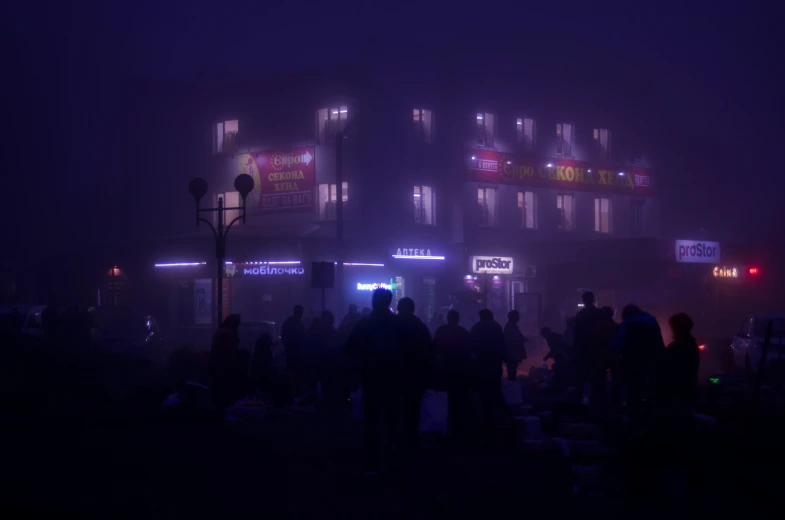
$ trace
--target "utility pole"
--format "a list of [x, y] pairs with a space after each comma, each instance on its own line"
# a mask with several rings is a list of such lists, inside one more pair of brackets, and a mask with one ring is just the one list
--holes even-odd
[[344, 232], [343, 201], [343, 142], [345, 138], [343, 129], [336, 134], [336, 190], [337, 194], [336, 207], [336, 257], [337, 261], [336, 270], [336, 282], [335, 286], [336, 304], [338, 307], [334, 312], [342, 312], [343, 306], [344, 272]]

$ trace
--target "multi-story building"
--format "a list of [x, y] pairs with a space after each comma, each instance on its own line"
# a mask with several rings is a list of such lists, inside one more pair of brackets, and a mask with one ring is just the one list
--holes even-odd
[[[224, 288], [225, 314], [231, 310], [252, 318], [281, 320], [296, 302], [319, 310], [322, 292], [311, 288], [311, 262], [328, 260], [337, 266], [336, 288], [327, 292], [327, 306], [342, 314], [346, 304], [368, 305], [373, 287], [390, 287], [396, 297], [413, 296], [421, 314], [429, 317], [449, 306], [476, 302], [491, 308], [500, 318], [513, 307], [524, 311], [526, 323], [532, 326], [553, 323], [576, 306], [582, 288], [595, 289], [601, 302], [617, 306], [659, 274], [653, 265], [659, 230], [655, 175], [644, 153], [627, 147], [626, 130], [600, 121], [578, 120], [524, 100], [493, 104], [457, 82], [449, 88], [403, 78], [345, 75], [339, 83], [315, 79], [306, 87], [282, 84], [274, 97], [230, 97], [212, 124], [212, 166], [206, 176], [211, 189], [203, 204], [241, 205], [232, 181], [240, 172], [251, 175], [256, 185], [247, 200], [247, 223], [233, 226], [229, 236]], [[210, 323], [214, 296], [211, 236], [206, 229], [181, 243], [166, 245], [157, 252], [158, 274], [172, 281], [169, 306], [177, 324]], [[225, 217], [231, 222], [238, 210], [228, 210]]]

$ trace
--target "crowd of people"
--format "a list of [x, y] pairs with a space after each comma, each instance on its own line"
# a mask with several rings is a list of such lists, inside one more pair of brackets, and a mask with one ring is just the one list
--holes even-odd
[[[391, 310], [392, 293], [380, 288], [372, 294], [372, 307], [359, 311], [353, 304], [336, 328], [334, 315], [328, 310], [308, 322], [302, 306], [295, 306], [292, 315], [282, 325], [281, 336], [286, 358], [286, 372], [274, 369], [271, 336], [263, 333], [257, 340], [253, 356], [238, 347], [239, 315], [229, 315], [215, 336], [210, 357], [210, 370], [216, 405], [224, 409], [249, 392], [260, 390], [269, 393], [277, 406], [290, 405], [296, 396], [311, 404], [343, 406], [361, 389], [366, 450], [370, 473], [379, 472], [382, 433], [379, 426], [386, 425], [388, 439], [400, 442], [402, 457], [416, 452], [422, 401], [427, 388], [448, 392], [448, 434], [457, 439], [473, 429], [488, 432], [507, 417], [508, 409], [501, 390], [504, 367], [509, 380], [515, 381], [521, 361], [527, 358], [526, 339], [518, 328], [519, 312], [512, 310], [504, 327], [498, 323], [489, 309], [479, 311], [479, 321], [468, 330], [460, 324], [461, 317], [455, 309], [447, 312], [446, 323], [436, 316], [428, 324], [415, 314], [415, 302], [406, 296], [397, 302], [397, 314]], [[542, 361], [552, 360], [553, 388], [557, 391], [573, 390], [574, 399], [587, 403], [595, 416], [606, 418], [624, 409], [634, 427], [644, 431], [655, 417], [667, 417], [670, 431], [687, 432], [697, 385], [698, 347], [691, 334], [692, 320], [684, 314], [674, 315], [669, 322], [674, 341], [666, 348], [659, 325], [653, 316], [634, 305], [623, 307], [620, 323], [615, 322], [613, 308], [596, 306], [592, 292], [583, 294], [583, 306], [576, 316], [569, 318], [563, 334], [544, 327], [540, 332], [550, 349]]]

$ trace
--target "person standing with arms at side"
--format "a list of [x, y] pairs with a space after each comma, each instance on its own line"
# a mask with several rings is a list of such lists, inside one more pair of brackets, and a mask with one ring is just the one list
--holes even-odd
[[405, 297], [398, 301], [398, 319], [403, 350], [402, 398], [404, 446], [409, 456], [415, 453], [417, 446], [422, 400], [426, 390], [432, 382], [435, 371], [435, 356], [430, 333], [425, 323], [415, 315], [415, 303], [411, 298]]
[[490, 432], [493, 426], [495, 413], [506, 411], [507, 407], [501, 389], [502, 363], [508, 360], [502, 327], [494, 320], [493, 313], [488, 309], [484, 309], [479, 312], [480, 321], [471, 328], [469, 339], [469, 347], [475, 378], [475, 386], [481, 402], [483, 422], [486, 432]]
[[586, 386], [590, 381], [593, 370], [593, 360], [592, 351], [595, 328], [600, 319], [599, 309], [595, 305], [595, 298], [593, 292], [587, 291], [582, 294], [583, 307], [576, 315], [574, 336], [573, 353], [577, 375], [576, 393], [579, 401], [585, 401]]
[[591, 405], [596, 413], [602, 414], [606, 412], [608, 404], [606, 382], [606, 376], [608, 369], [612, 366], [611, 344], [615, 336], [618, 325], [613, 319], [614, 310], [606, 305], [599, 310], [599, 318], [594, 330], [592, 348], [592, 367], [590, 398]]
[[520, 331], [518, 327], [520, 316], [518, 310], [513, 310], [508, 313], [508, 320], [504, 327], [504, 338], [507, 350], [508, 358], [506, 363], [507, 375], [507, 380], [512, 381], [517, 380], [517, 371], [520, 363], [527, 358], [525, 346], [526, 339]]
[[379, 424], [383, 415], [389, 435], [388, 439], [396, 439], [400, 412], [400, 392], [403, 367], [403, 359], [398, 318], [389, 311], [392, 300], [392, 293], [384, 289], [378, 289], [373, 292], [372, 301], [372, 312], [360, 321], [351, 333], [346, 349], [348, 355], [358, 357], [361, 362], [361, 375], [364, 439], [366, 453], [367, 475], [372, 476], [378, 475], [381, 468], [380, 455], [381, 434]]
[[447, 314], [447, 324], [438, 328], [434, 336], [434, 347], [437, 359], [442, 368], [448, 393], [448, 433], [456, 439], [467, 433], [470, 424], [471, 410], [471, 390], [469, 378], [469, 332], [463, 327], [459, 325], [460, 316], [457, 310], [450, 310]]

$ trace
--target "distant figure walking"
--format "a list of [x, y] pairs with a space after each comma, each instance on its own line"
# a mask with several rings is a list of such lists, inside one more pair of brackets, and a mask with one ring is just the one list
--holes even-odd
[[525, 347], [526, 340], [518, 326], [520, 315], [517, 310], [512, 310], [507, 314], [508, 320], [504, 327], [504, 338], [507, 350], [508, 358], [506, 362], [507, 379], [514, 382], [517, 378], [517, 370], [521, 362], [527, 358], [527, 353]]
[[503, 331], [501, 326], [494, 320], [493, 313], [488, 309], [484, 309], [479, 312], [480, 321], [471, 328], [469, 339], [469, 348], [473, 366], [475, 387], [481, 402], [483, 425], [487, 431], [493, 427], [495, 414], [499, 412], [506, 413], [507, 407], [501, 389], [502, 364], [508, 360]]
[[383, 417], [391, 440], [396, 438], [400, 412], [400, 392], [403, 367], [403, 360], [398, 319], [389, 311], [393, 293], [384, 289], [376, 289], [372, 296], [372, 311], [368, 317], [362, 319], [354, 329], [346, 346], [347, 355], [356, 356], [361, 360], [361, 378], [364, 421], [364, 436], [368, 475], [377, 475], [381, 468], [380, 463], [381, 434], [379, 430], [380, 421]]

